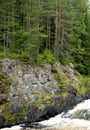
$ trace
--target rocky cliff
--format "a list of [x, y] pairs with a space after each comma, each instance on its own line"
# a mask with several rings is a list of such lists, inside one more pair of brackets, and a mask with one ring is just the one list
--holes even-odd
[[67, 110], [84, 99], [86, 98], [90, 98], [90, 86], [84, 86], [82, 83], [82, 78], [80, 74], [76, 71], [74, 69], [73, 65], [71, 64], [67, 66], [63, 66], [59, 63], [53, 64], [55, 65], [46, 64], [42, 67], [38, 66], [25, 65], [20, 62], [19, 60], [13, 59], [9, 59], [5, 58], [0, 60], [0, 127], [6, 126], [9, 125], [13, 125], [26, 122], [26, 123], [30, 123], [41, 120], [46, 119], [59, 113]]

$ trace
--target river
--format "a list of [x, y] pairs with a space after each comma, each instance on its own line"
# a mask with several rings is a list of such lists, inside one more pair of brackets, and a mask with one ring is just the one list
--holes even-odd
[[64, 112], [56, 116], [51, 118], [48, 120], [43, 121], [36, 123], [38, 127], [37, 128], [23, 127], [22, 125], [14, 126], [10, 128], [4, 128], [0, 130], [37, 130], [35, 129], [40, 130], [90, 130], [90, 99], [89, 99], [87, 100], [86, 100], [82, 102], [77, 105], [71, 110], [67, 111], [69, 112]]

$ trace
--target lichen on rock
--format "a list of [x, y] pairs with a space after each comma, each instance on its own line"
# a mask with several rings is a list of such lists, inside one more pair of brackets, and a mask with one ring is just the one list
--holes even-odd
[[[76, 73], [72, 65], [64, 66], [57, 62], [57, 63], [53, 65], [47, 64], [43, 65], [43, 67], [38, 66], [24, 65], [18, 60], [5, 58], [0, 60], [1, 64], [0, 79], [0, 115], [4, 117], [5, 117], [5, 121], [4, 125], [9, 123], [13, 124], [23, 122], [31, 122], [46, 119], [59, 113], [63, 111], [63, 110], [67, 110], [84, 99], [85, 98], [86, 88], [82, 86], [81, 74]], [[83, 94], [82, 89], [85, 90]], [[89, 94], [87, 94], [87, 97], [89, 97]]]

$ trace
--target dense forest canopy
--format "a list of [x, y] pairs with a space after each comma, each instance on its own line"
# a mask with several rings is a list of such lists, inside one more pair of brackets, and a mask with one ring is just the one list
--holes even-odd
[[31, 63], [40, 63], [47, 62], [52, 63], [56, 60], [61, 62], [61, 63], [65, 65], [71, 62], [74, 64], [75, 68], [79, 70], [82, 74], [86, 74], [89, 75], [90, 73], [90, 16], [89, 1], [87, 0], [8, 0], [0, 0], [0, 56], [3, 57], [7, 57], [11, 55], [14, 57], [18, 57], [27, 61]]

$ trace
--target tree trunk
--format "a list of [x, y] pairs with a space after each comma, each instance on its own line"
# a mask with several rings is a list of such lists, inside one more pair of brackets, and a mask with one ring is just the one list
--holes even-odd
[[30, 4], [29, 0], [27, 0], [27, 30], [30, 31], [30, 10], [29, 7], [30, 9]]
[[47, 21], [47, 34], [48, 36], [46, 42], [46, 49], [47, 47], [50, 51], [50, 33], [51, 35], [50, 30], [50, 16], [48, 16]]
[[47, 1], [47, 9], [46, 7], [47, 11], [47, 37], [48, 35], [46, 42], [46, 48], [50, 50], [50, 40], [51, 34], [50, 29], [51, 31], [50, 26], [50, 21], [51, 23], [50, 18], [50, 12], [49, 1]]
[[62, 25], [61, 34], [61, 43], [60, 48], [62, 52], [64, 48], [64, 25]]
[[60, 34], [60, 19], [59, 15], [60, 11], [59, 12], [60, 6], [59, 4], [60, 0], [56, 0], [56, 14], [55, 27], [55, 40], [54, 51], [54, 55], [57, 61], [58, 59], [59, 61], [59, 48]]
[[6, 54], [6, 36], [5, 23], [5, 15], [4, 18], [4, 25], [3, 29], [4, 27], [3, 37], [4, 43], [3, 41], [4, 47], [4, 54]]

